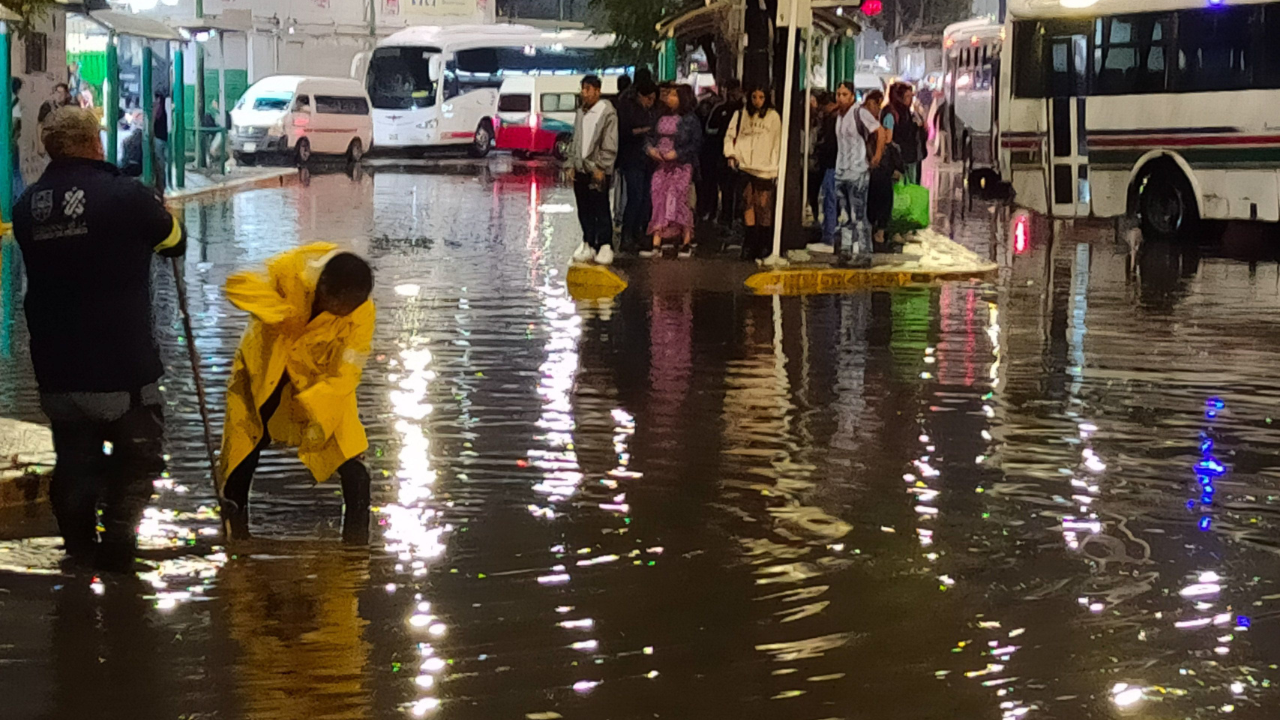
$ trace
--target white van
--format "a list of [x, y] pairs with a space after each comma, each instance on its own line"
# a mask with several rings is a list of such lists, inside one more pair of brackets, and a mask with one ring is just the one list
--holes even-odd
[[[536, 154], [553, 153], [558, 159], [565, 160], [571, 143], [576, 111], [580, 103], [579, 95], [584, 74], [548, 75], [540, 74], [507, 77], [499, 90], [496, 136], [496, 148], [511, 150], [514, 155], [521, 158]], [[606, 75], [601, 78], [603, 100], [608, 101], [617, 96], [617, 75]]]
[[262, 154], [292, 155], [300, 162], [305, 162], [314, 154], [345, 155], [351, 160], [359, 160], [371, 145], [373, 129], [369, 98], [361, 82], [347, 78], [330, 78], [280, 75], [265, 78], [253, 84], [230, 111], [233, 125], [229, 137], [233, 155], [240, 164], [251, 164]]

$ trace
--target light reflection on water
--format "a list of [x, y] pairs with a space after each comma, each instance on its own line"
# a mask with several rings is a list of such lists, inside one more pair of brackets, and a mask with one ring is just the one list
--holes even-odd
[[[46, 540], [0, 542], [0, 688], [18, 717], [65, 717], [144, 698], [136, 716], [317, 717], [1002, 717], [1266, 717], [1276, 701], [1275, 601], [1277, 398], [1273, 324], [1280, 273], [1272, 266], [1130, 254], [1099, 230], [1063, 231], [1050, 249], [1045, 226], [1029, 225], [1028, 252], [1006, 260], [999, 280], [836, 297], [764, 298], [643, 281], [691, 266], [654, 262], [615, 302], [575, 302], [561, 277], [577, 234], [570, 193], [548, 174], [489, 174], [315, 177], [310, 187], [248, 193], [186, 213], [198, 242], [187, 265], [201, 353], [217, 409], [242, 321], [218, 291], [225, 274], [303, 240], [346, 240], [374, 262], [380, 325], [360, 396], [375, 479], [372, 547], [342, 547], [336, 486], [314, 486], [287, 452], [267, 452], [256, 488], [254, 525], [263, 538], [239, 549], [211, 546], [215, 519], [170, 287], [159, 289], [172, 461], [142, 528], [154, 565], [134, 582], [57, 575], [57, 554]], [[0, 360], [0, 397], [15, 398], [15, 417], [37, 418], [19, 327], [15, 360]], [[996, 233], [983, 221], [950, 219], [969, 243], [985, 252]], [[104, 659], [69, 673], [58, 668], [92, 647]]]

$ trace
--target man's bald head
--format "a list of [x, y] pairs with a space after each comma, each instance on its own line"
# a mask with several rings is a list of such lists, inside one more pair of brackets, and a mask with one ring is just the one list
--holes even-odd
[[96, 115], [88, 110], [73, 106], [66, 106], [54, 110], [44, 121], [41, 133], [41, 139], [47, 151], [52, 159], [76, 158], [102, 160], [104, 156], [99, 130], [99, 124]]

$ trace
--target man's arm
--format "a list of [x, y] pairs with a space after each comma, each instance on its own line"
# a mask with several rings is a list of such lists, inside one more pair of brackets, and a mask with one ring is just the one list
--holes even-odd
[[186, 230], [179, 221], [173, 217], [164, 205], [162, 200], [155, 192], [138, 182], [130, 180], [125, 200], [126, 206], [121, 208], [125, 217], [132, 217], [139, 236], [156, 253], [164, 257], [182, 257], [186, 250]]

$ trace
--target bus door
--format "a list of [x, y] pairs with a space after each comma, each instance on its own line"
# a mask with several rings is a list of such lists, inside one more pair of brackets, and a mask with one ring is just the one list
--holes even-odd
[[1052, 34], [1044, 40], [1049, 54], [1047, 106], [1049, 151], [1046, 158], [1051, 215], [1058, 217], [1083, 217], [1089, 215], [1090, 201], [1086, 113], [1089, 49], [1088, 37], [1084, 34]]

